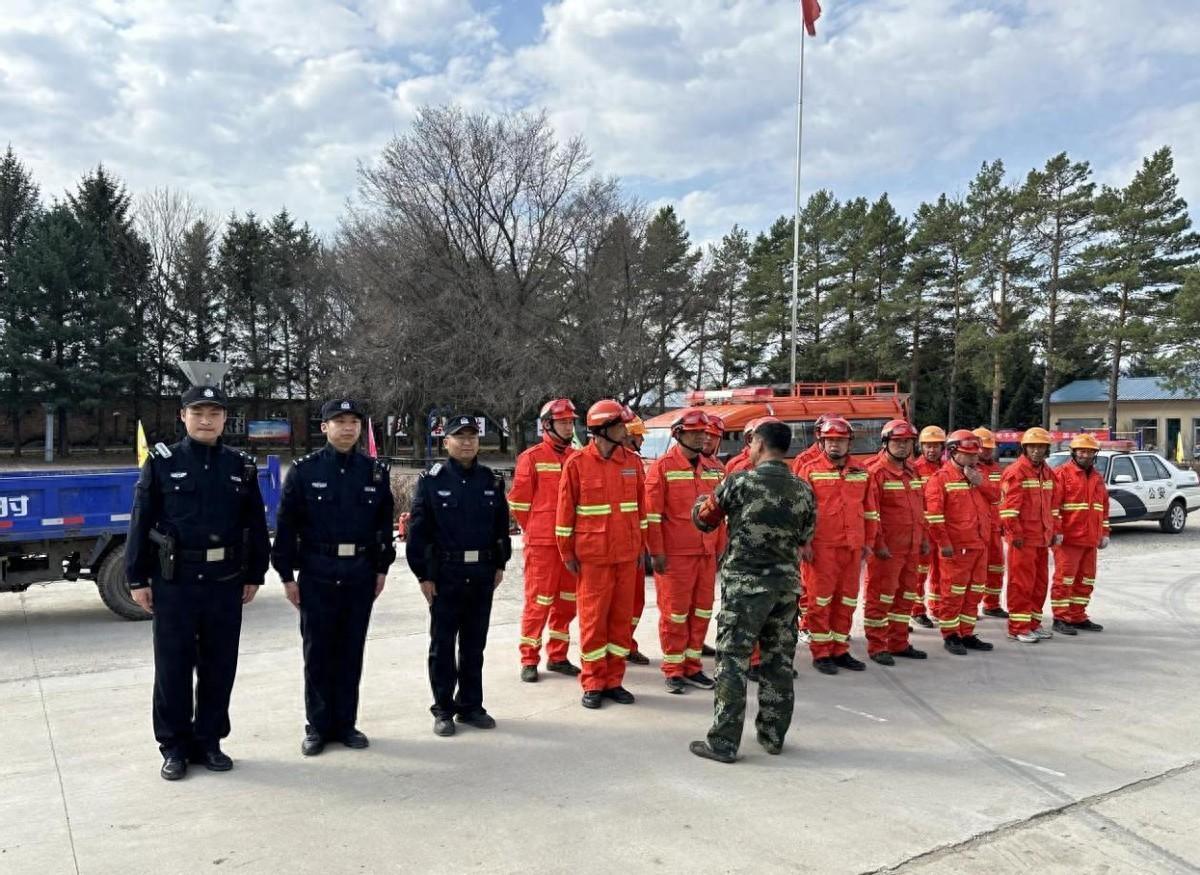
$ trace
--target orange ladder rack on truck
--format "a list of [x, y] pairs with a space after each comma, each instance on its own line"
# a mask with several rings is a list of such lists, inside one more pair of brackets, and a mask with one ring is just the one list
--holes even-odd
[[[793, 441], [789, 456], [796, 456], [814, 441], [813, 424], [821, 414], [829, 413], [841, 415], [850, 421], [856, 432], [851, 452], [861, 460], [878, 452], [880, 431], [887, 421], [898, 418], [908, 419], [908, 393], [901, 393], [896, 382], [809, 382], [780, 387], [766, 386], [694, 391], [687, 394], [687, 405], [721, 417], [725, 425], [725, 432], [718, 454], [723, 461], [742, 450], [742, 430], [749, 421], [765, 416], [774, 416], [791, 426]], [[670, 449], [670, 426], [680, 411], [669, 411], [646, 421], [647, 435], [641, 453], [647, 461], [658, 457]]]

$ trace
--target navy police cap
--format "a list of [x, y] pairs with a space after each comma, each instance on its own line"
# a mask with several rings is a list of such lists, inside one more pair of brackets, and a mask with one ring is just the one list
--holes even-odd
[[321, 409], [321, 420], [324, 422], [343, 414], [352, 414], [362, 419], [366, 417], [359, 404], [351, 399], [331, 399], [324, 403]]
[[183, 393], [181, 400], [182, 407], [186, 408], [203, 404], [209, 404], [218, 406], [224, 409], [228, 403], [227, 396], [221, 388], [216, 386], [202, 385], [191, 387]]
[[478, 433], [479, 429], [478, 422], [474, 416], [458, 415], [448, 419], [445, 428], [445, 435], [454, 435], [465, 429], [471, 429]]

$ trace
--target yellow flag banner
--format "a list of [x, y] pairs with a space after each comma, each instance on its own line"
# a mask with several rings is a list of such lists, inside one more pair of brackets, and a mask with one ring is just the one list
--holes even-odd
[[1177, 435], [1176, 447], [1175, 450], [1175, 461], [1178, 463], [1183, 463], [1184, 459], [1184, 452], [1182, 438], [1182, 430]]
[[139, 420], [137, 426], [137, 459], [138, 467], [141, 468], [149, 456], [149, 450], [147, 441], [141, 421]]

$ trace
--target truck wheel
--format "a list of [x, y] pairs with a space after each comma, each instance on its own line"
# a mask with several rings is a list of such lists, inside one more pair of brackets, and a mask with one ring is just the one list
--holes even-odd
[[1184, 530], [1187, 517], [1187, 510], [1183, 501], [1177, 500], [1171, 504], [1166, 513], [1160, 520], [1160, 528], [1165, 532], [1169, 534], [1179, 534]]
[[133, 599], [126, 581], [124, 563], [125, 544], [120, 544], [108, 553], [101, 563], [96, 580], [99, 594], [106, 607], [119, 616], [131, 620], [150, 620], [152, 615], [143, 610]]

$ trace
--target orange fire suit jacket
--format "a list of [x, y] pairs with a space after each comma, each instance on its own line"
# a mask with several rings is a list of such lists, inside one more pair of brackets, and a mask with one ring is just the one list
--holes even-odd
[[997, 461], [987, 462], [980, 461], [977, 465], [977, 469], [984, 477], [984, 482], [980, 487], [988, 501], [991, 509], [989, 519], [994, 530], [1000, 530], [1000, 517], [999, 513], [1001, 493], [1001, 482], [1002, 476], [1001, 467]]
[[883, 451], [867, 462], [866, 466], [878, 498], [879, 522], [877, 538], [872, 546], [877, 550], [885, 546], [897, 557], [919, 552], [923, 542], [928, 542], [927, 526], [924, 514], [924, 498], [923, 483], [909, 464], [900, 465]]
[[645, 476], [640, 456], [619, 446], [606, 460], [592, 442], [564, 463], [558, 494], [555, 529], [560, 554], [565, 562], [577, 559], [606, 565], [638, 560], [642, 555], [647, 519], [645, 515]]
[[1025, 455], [1016, 460], [1002, 474], [1000, 515], [1003, 530], [1009, 537], [1021, 539], [1032, 547], [1049, 547], [1061, 524], [1059, 489], [1058, 480], [1052, 468], [1045, 464], [1036, 469]]
[[837, 468], [823, 452], [819, 456], [805, 464], [796, 465], [800, 457], [793, 461], [793, 472], [811, 485], [817, 502], [817, 520], [815, 532], [811, 543], [815, 546], [840, 546], [858, 548], [876, 543], [879, 521], [878, 497], [866, 469], [849, 460], [843, 468]]
[[700, 456], [694, 464], [688, 460], [678, 445], [674, 446], [651, 465], [646, 477], [646, 489], [647, 547], [652, 555], [715, 555], [720, 529], [704, 534], [693, 524], [691, 516], [693, 506], [699, 498], [712, 493], [722, 478], [722, 473], [705, 465], [705, 458]]
[[966, 479], [962, 469], [951, 460], [947, 460], [943, 465], [925, 484], [926, 517], [932, 537], [940, 549], [948, 546], [957, 550], [968, 549], [985, 549], [990, 541], [991, 527], [990, 515], [991, 508], [985, 493], [985, 486], [975, 487]]
[[556, 544], [555, 521], [558, 499], [558, 490], [563, 464], [578, 451], [568, 445], [563, 448], [546, 435], [541, 443], [528, 449], [518, 457], [512, 487], [508, 495], [509, 507], [524, 533], [524, 543], [531, 545], [551, 546]]
[[1095, 547], [1110, 533], [1108, 492], [1102, 475], [1093, 468], [1087, 472], [1071, 460], [1055, 471], [1058, 480], [1061, 502], [1061, 532], [1066, 545]]

